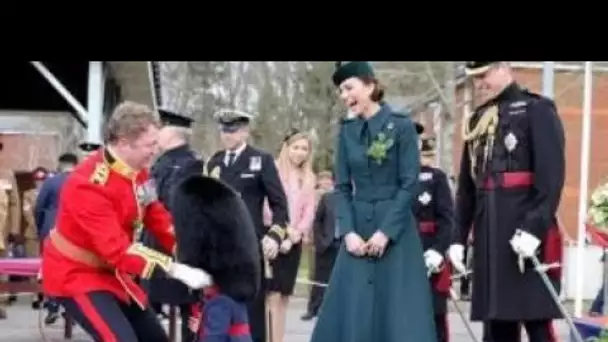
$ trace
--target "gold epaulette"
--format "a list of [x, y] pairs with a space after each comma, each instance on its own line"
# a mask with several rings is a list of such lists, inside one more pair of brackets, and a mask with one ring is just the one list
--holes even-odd
[[482, 142], [482, 137], [487, 137], [484, 148], [484, 158], [482, 166], [484, 170], [487, 162], [491, 159], [491, 152], [494, 144], [494, 140], [499, 120], [499, 109], [497, 105], [492, 105], [484, 110], [475, 126], [472, 129], [472, 118], [475, 116], [471, 114], [465, 117], [462, 126], [462, 139], [469, 144], [468, 150], [470, 161], [470, 172], [472, 177], [475, 178], [476, 174], [475, 170], [477, 165], [477, 158], [476, 151]]
[[283, 228], [280, 226], [275, 224], [270, 227], [268, 231], [269, 233], [273, 233], [277, 235], [281, 240], [285, 239], [287, 233], [285, 228]]
[[145, 246], [140, 243], [135, 243], [130, 246], [127, 251], [127, 254], [130, 254], [139, 256], [145, 260], [146, 264], [140, 276], [144, 279], [150, 279], [154, 271], [155, 267], [160, 267], [167, 273], [172, 263], [172, 258], [167, 255]]
[[107, 183], [109, 176], [110, 169], [108, 165], [104, 163], [97, 163], [96, 167], [93, 173], [90, 178], [90, 181], [95, 184], [105, 185]]
[[209, 164], [208, 162], [204, 164], [203, 171], [203, 176], [212, 177], [210, 178], [218, 179], [220, 178], [220, 174], [221, 170], [219, 166], [215, 166], [210, 172], [209, 169]]
[[496, 127], [498, 120], [498, 112], [499, 110], [497, 105], [494, 105], [487, 108], [481, 116], [474, 128], [471, 128], [471, 121], [474, 115], [472, 114], [467, 115], [464, 117], [464, 121], [462, 125], [462, 137], [464, 141], [469, 141], [474, 140], [486, 134], [494, 134], [494, 132], [488, 132], [488, 130], [492, 130]]

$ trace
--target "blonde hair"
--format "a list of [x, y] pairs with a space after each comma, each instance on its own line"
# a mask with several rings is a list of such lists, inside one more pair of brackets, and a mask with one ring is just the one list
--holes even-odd
[[[290, 171], [294, 170], [298, 172], [298, 176], [302, 182], [303, 187], [310, 187], [314, 188], [316, 185], [316, 177], [313, 171], [312, 165], [313, 157], [313, 144], [311, 136], [307, 133], [303, 132], [299, 132], [288, 137], [282, 144], [280, 152], [276, 160], [275, 159], [280, 178], [285, 185], [289, 180], [290, 174], [293, 174]], [[309, 147], [309, 153], [306, 159], [299, 168], [294, 166], [289, 157], [289, 146], [295, 142], [303, 139], [307, 140]]]
[[160, 119], [158, 113], [151, 109], [149, 106], [131, 101], [126, 101], [119, 104], [114, 110], [108, 121], [104, 134], [104, 138], [107, 143], [112, 143], [121, 138], [131, 139], [135, 139], [148, 129], [151, 124], [160, 128]]

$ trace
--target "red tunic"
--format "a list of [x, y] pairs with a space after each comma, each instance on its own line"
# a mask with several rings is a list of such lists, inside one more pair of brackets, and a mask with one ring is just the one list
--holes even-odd
[[133, 276], [149, 278], [156, 267], [167, 268], [171, 261], [169, 256], [152, 250], [134, 242], [137, 227], [144, 227], [151, 230], [168, 253], [174, 250], [175, 240], [170, 215], [155, 196], [154, 185], [150, 183], [147, 170], [136, 172], [117, 159], [106, 149], [94, 153], [77, 166], [63, 186], [54, 230], [45, 241], [42, 266], [43, 290], [47, 295], [69, 297], [100, 290], [110, 291], [123, 301], [135, 300], [143, 308], [147, 302], [146, 294], [134, 281]]

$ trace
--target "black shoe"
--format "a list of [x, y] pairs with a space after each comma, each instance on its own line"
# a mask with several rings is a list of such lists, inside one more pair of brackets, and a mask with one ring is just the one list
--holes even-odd
[[301, 316], [301, 320], [304, 321], [309, 321], [315, 318], [316, 316], [316, 314], [311, 312], [306, 312], [305, 314]]
[[10, 305], [14, 304], [17, 300], [17, 296], [15, 295], [10, 295], [7, 300], [7, 304]]
[[33, 310], [39, 310], [42, 306], [42, 301], [40, 300], [35, 300], [37, 301], [33, 301], [31, 305]]
[[44, 324], [47, 325], [51, 325], [55, 323], [59, 318], [59, 314], [56, 312], [49, 312], [45, 318], [44, 320]]

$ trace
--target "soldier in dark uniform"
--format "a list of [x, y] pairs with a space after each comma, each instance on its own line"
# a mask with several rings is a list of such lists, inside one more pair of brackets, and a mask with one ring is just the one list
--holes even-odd
[[[448, 263], [444, 261], [443, 255], [449, 246], [453, 228], [454, 202], [447, 176], [443, 171], [433, 166], [435, 151], [435, 142], [433, 138], [421, 135], [421, 167], [419, 177], [419, 191], [413, 203], [413, 209], [417, 221], [432, 290], [436, 329], [438, 342], [448, 342], [449, 336], [447, 309], [447, 300], [450, 293], [450, 281], [451, 271]], [[418, 124], [417, 131], [422, 134], [424, 128]]]
[[[450, 247], [449, 255], [455, 268], [463, 272], [463, 251], [470, 229], [474, 229], [473, 285], [471, 319], [475, 321], [486, 321], [490, 339], [494, 342], [517, 341], [520, 331], [518, 323], [522, 323], [531, 342], [555, 341], [550, 321], [562, 317], [559, 308], [537, 272], [532, 266], [531, 257], [536, 256], [541, 263], [561, 262], [562, 242], [556, 219], [556, 213], [565, 179], [565, 141], [563, 125], [552, 100], [525, 90], [515, 82], [510, 68], [506, 62], [468, 62], [466, 72], [472, 77], [479, 105], [463, 126], [463, 148], [456, 201], [457, 213], [455, 244]], [[561, 279], [560, 269], [551, 269], [546, 274], [552, 279], [558, 293]]]
[[[253, 147], [246, 143], [249, 133], [249, 125], [252, 115], [236, 111], [226, 111], [216, 114], [216, 118], [219, 122], [221, 139], [225, 149], [217, 152], [211, 157], [206, 166], [206, 172], [213, 177], [218, 177], [236, 189], [240, 194], [248, 208], [255, 226], [257, 237], [261, 242], [262, 253], [267, 260], [275, 259], [280, 244], [285, 237], [285, 228], [288, 222], [287, 200], [272, 155]], [[254, 300], [248, 304], [248, 313], [251, 324], [253, 342], [266, 342], [265, 279], [261, 279], [263, 286]], [[267, 198], [271, 209], [273, 222], [270, 228], [265, 228], [263, 221], [263, 207], [265, 198]], [[267, 271], [264, 260], [259, 260], [263, 270], [262, 275]]]
[[[151, 175], [155, 181], [157, 194], [161, 203], [173, 214], [174, 210], [171, 203], [172, 193], [176, 184], [182, 179], [193, 173], [202, 174], [203, 170], [203, 163], [191, 149], [188, 143], [191, 132], [192, 119], [166, 110], [158, 110], [164, 127], [160, 130], [159, 139], [159, 145], [162, 152], [151, 168]], [[148, 292], [149, 300], [157, 314], [163, 315], [162, 308], [163, 304], [178, 306], [180, 310], [182, 341], [187, 342], [192, 341], [194, 337], [188, 327], [188, 321], [190, 310], [190, 305], [196, 301], [196, 297], [187, 286], [176, 280], [167, 278], [160, 274], [158, 276], [141, 282]], [[143, 230], [142, 240], [145, 245], [160, 250], [160, 246], [152, 234]]]

